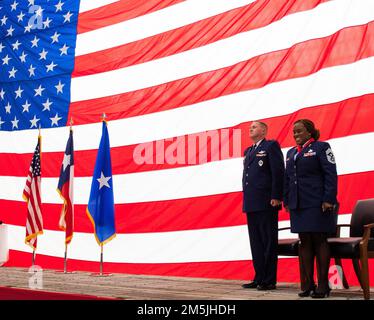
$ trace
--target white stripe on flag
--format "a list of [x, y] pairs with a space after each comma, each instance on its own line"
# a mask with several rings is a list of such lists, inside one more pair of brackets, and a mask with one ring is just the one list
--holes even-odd
[[86, 11], [87, 11], [98, 8], [108, 5], [112, 3], [118, 2], [120, 0], [80, 0], [80, 5], [79, 12], [82, 13]]
[[[238, 226], [195, 230], [155, 233], [123, 234], [117, 234], [116, 239], [105, 245], [105, 262], [154, 263], [206, 262], [215, 261], [235, 261], [251, 259], [251, 253], [246, 225]], [[88, 233], [74, 232], [73, 245], [69, 247], [69, 258], [90, 261], [97, 261], [97, 244], [92, 234]], [[65, 233], [61, 231], [44, 230], [44, 235], [38, 239], [38, 253], [51, 256], [64, 257], [64, 247], [60, 244], [64, 242]], [[23, 244], [21, 236], [25, 230], [21, 227], [9, 225], [10, 249], [20, 251], [29, 252], [28, 248]], [[339, 223], [349, 223], [351, 214], [339, 215]], [[280, 238], [294, 238], [298, 236], [289, 232], [280, 233]], [[289, 221], [283, 221], [279, 223], [279, 227], [289, 226]]]

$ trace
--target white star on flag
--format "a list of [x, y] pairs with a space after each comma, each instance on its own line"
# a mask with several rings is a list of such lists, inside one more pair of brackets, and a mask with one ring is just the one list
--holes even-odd
[[65, 15], [62, 16], [66, 19], [64, 19], [64, 23], [67, 22], [71, 22], [70, 19], [71, 18], [73, 14], [69, 12]]
[[66, 84], [62, 84], [60, 80], [58, 84], [58, 85], [55, 86], [55, 87], [57, 90], [57, 94], [59, 93], [63, 93], [63, 88], [65, 85]]
[[8, 102], [7, 106], [5, 106], [6, 113], [11, 113], [10, 108], [11, 110], [11, 106], [9, 102]]
[[29, 73], [29, 77], [34, 76], [35, 76], [35, 72], [36, 68], [34, 67], [32, 66], [34, 65], [30, 65], [30, 68], [28, 69]]
[[19, 46], [23, 43], [21, 43], [17, 40], [16, 42], [12, 44], [13, 48], [13, 50], [18, 50]]
[[44, 88], [40, 85], [39, 86], [37, 89], [34, 89], [35, 93], [34, 97], [35, 96], [42, 96], [42, 92], [46, 89]]
[[49, 19], [49, 18], [48, 16], [46, 21], [43, 21], [43, 24], [45, 29], [50, 27], [50, 23], [54, 20]]
[[62, 0], [59, 0], [58, 4], [55, 5], [56, 9], [56, 12], [61, 11], [62, 11], [62, 6], [65, 4], [60, 1]]
[[56, 42], [58, 42], [59, 39], [58, 39], [61, 34], [58, 34], [57, 31], [56, 31], [53, 36], [49, 37], [52, 39], [52, 44]]
[[40, 16], [41, 17], [42, 16], [42, 12], [45, 10], [43, 9], [39, 6], [39, 8], [35, 11], [36, 17]]
[[53, 60], [49, 65], [46, 65], [47, 71], [47, 72], [52, 71], [54, 71], [54, 69], [57, 65], [58, 64], [54, 64]]
[[18, 130], [18, 123], [19, 121], [16, 117], [15, 115], [14, 120], [10, 121], [12, 122], [12, 129], [17, 128]]
[[8, 30], [7, 28], [7, 35], [5, 36], [13, 36], [13, 33], [15, 30], [12, 25]]
[[25, 103], [25, 104], [22, 105], [23, 109], [22, 113], [25, 112], [29, 112], [29, 108], [31, 105], [28, 101], [27, 99]]
[[108, 181], [112, 178], [110, 177], [105, 177], [102, 171], [101, 173], [101, 177], [98, 179], [96, 180], [100, 183], [99, 190], [104, 186], [108, 187], [109, 188], [110, 188], [110, 184], [109, 186]]
[[67, 51], [69, 48], [65, 43], [63, 47], [59, 49], [61, 52], [60, 56], [63, 55], [67, 55]]
[[19, 86], [17, 90], [15, 91], [16, 95], [15, 99], [23, 97], [22, 96], [22, 92], [25, 90], [22, 90], [20, 86]]
[[71, 155], [64, 154], [63, 165], [63, 171], [65, 171], [68, 166], [69, 164], [70, 166]]
[[7, 72], [9, 73], [9, 78], [15, 78], [15, 75], [18, 70], [13, 67], [12, 66], [12, 70]]
[[41, 40], [35, 36], [33, 40], [31, 41], [32, 45], [32, 47], [30, 48], [37, 47], [38, 47], [38, 42]]
[[24, 33], [29, 32], [31, 32], [31, 30], [33, 26], [32, 24], [28, 24], [25, 28], [25, 29]]
[[4, 25], [6, 25], [6, 22], [8, 18], [4, 15], [2, 19], [0, 20], [1, 22], [2, 27]]
[[51, 127], [55, 124], [57, 127], [58, 125], [58, 121], [62, 119], [61, 117], [58, 117], [58, 113], [56, 113], [55, 117], [49, 119], [52, 121], [51, 126]]
[[15, 0], [12, 5], [11, 3], [11, 11], [17, 10], [17, 8], [18, 4]]
[[31, 120], [29, 120], [31, 123], [30, 129], [31, 128], [35, 127], [33, 126], [37, 127], [37, 122], [41, 119], [36, 118], [36, 115], [33, 116], [35, 117]]
[[12, 57], [11, 59], [8, 54], [1, 60], [3, 61], [3, 65], [6, 65], [4, 64], [8, 65], [10, 59], [11, 61]]
[[42, 104], [44, 107], [45, 108], [41, 111], [46, 111], [46, 110], [50, 111], [50, 107], [53, 103], [54, 102], [50, 102], [49, 99], [49, 97], [45, 103], [42, 103]]
[[22, 11], [18, 16], [17, 14], [18, 22], [19, 22], [23, 21], [23, 19], [25, 15]]
[[19, 56], [21, 62], [25, 63], [26, 62], [26, 58], [27, 54], [26, 55], [24, 51], [23, 51], [21, 56]]
[[43, 48], [42, 52], [38, 54], [40, 55], [39, 61], [40, 60], [46, 60], [46, 57], [48, 53], [48, 51], [47, 51]]

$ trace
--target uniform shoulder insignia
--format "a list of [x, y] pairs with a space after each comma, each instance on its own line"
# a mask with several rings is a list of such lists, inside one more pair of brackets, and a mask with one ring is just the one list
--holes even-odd
[[326, 151], [326, 155], [327, 159], [330, 163], [335, 164], [335, 158], [333, 153], [331, 149], [332, 148], [328, 148]]

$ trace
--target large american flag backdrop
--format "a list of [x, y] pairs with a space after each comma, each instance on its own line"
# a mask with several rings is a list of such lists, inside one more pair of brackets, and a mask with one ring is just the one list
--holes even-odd
[[[74, 120], [75, 158], [75, 233], [69, 248], [69, 269], [98, 271], [99, 251], [90, 222], [85, 213], [101, 131], [101, 116], [105, 112], [107, 116], [111, 147], [117, 237], [104, 247], [105, 270], [114, 272], [237, 279], [250, 279], [253, 275], [245, 215], [241, 213], [242, 197], [241, 190], [242, 152], [249, 145], [248, 128], [252, 120], [264, 120], [270, 126], [269, 137], [278, 139], [285, 153], [293, 145], [292, 122], [299, 118], [310, 118], [321, 129], [322, 139], [330, 142], [336, 158], [339, 176], [340, 222], [348, 222], [357, 199], [374, 198], [374, 0], [119, 0], [1, 0], [0, 5], [0, 68], [0, 219], [9, 225], [10, 266], [29, 266], [31, 262], [30, 248], [24, 244], [26, 205], [21, 196], [40, 125], [42, 129], [42, 190], [44, 234], [39, 237], [37, 263], [44, 268], [63, 268], [64, 234], [58, 227], [62, 201], [56, 191], [60, 167], [69, 133], [70, 118]], [[196, 151], [203, 161], [189, 161], [194, 155], [185, 143], [188, 136], [208, 133], [219, 133], [219, 147], [211, 148], [212, 142]], [[280, 257], [278, 281], [298, 281], [298, 259]], [[158, 161], [163, 149], [189, 154], [181, 161]], [[148, 144], [147, 162], [141, 163], [134, 160], [139, 144]], [[289, 215], [283, 210], [280, 214], [280, 227], [289, 225]], [[233, 152], [233, 144], [238, 131], [241, 142], [239, 152]], [[347, 278], [354, 279], [349, 263], [346, 263]], [[285, 231], [280, 237], [291, 237]]]

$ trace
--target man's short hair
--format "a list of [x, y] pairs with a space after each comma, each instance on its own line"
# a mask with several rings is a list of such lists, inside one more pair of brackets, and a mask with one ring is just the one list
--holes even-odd
[[260, 124], [265, 130], [266, 133], [268, 131], [268, 127], [267, 124], [261, 121], [253, 121]]

